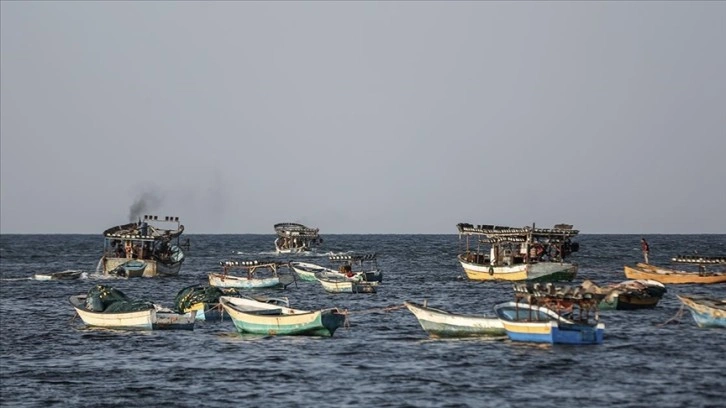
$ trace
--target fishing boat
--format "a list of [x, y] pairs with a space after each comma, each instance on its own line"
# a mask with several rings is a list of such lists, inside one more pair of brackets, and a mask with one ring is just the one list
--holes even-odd
[[243, 260], [241, 261], [225, 261], [219, 262], [223, 269], [222, 273], [210, 273], [208, 276], [210, 286], [221, 288], [250, 289], [283, 288], [296, 281], [294, 274], [282, 275], [279, 270], [283, 267], [289, 267], [288, 263], [273, 261]]
[[666, 287], [662, 283], [652, 280], [628, 280], [618, 283], [603, 286], [599, 286], [590, 280], [586, 280], [580, 285], [587, 291], [605, 296], [600, 302], [598, 306], [599, 310], [630, 310], [655, 308], [660, 300], [667, 291]]
[[[541, 286], [537, 282], [534, 286], [523, 284], [515, 284], [515, 301], [505, 302], [495, 306], [495, 312], [501, 321], [510, 340], [521, 342], [535, 342], [540, 343], [582, 345], [591, 344], [602, 344], [605, 325], [599, 321], [597, 305], [601, 301], [601, 297], [587, 292], [581, 287], [555, 287], [550, 283]], [[594, 321], [590, 317], [590, 313], [594, 311]]]
[[331, 264], [337, 265], [337, 271], [350, 277], [357, 277], [360, 281], [382, 283], [383, 275], [378, 266], [376, 253], [362, 253], [358, 254], [352, 253], [353, 254], [332, 255], [328, 257]]
[[82, 276], [83, 272], [81, 271], [74, 271], [71, 270], [67, 271], [48, 273], [35, 273], [32, 278], [39, 281], [60, 280], [73, 280], [78, 279]]
[[329, 293], [376, 293], [378, 282], [371, 282], [363, 281], [355, 277], [349, 277], [343, 274], [333, 271], [322, 271], [315, 274], [316, 279], [320, 282], [325, 291]]
[[238, 332], [265, 335], [304, 335], [332, 337], [336, 330], [345, 323], [347, 314], [335, 308], [318, 310], [314, 311], [301, 310], [279, 307], [280, 313], [272, 315], [255, 313], [249, 310], [251, 305], [240, 306], [234, 303], [236, 299], [223, 296], [219, 299], [225, 313], [230, 316]]
[[177, 294], [174, 301], [175, 309], [181, 313], [188, 313], [192, 311], [196, 311], [196, 319], [202, 321], [220, 321], [222, 318], [222, 307], [218, 300], [222, 296], [245, 298], [272, 305], [289, 307], [289, 299], [285, 297], [251, 296], [245, 296], [235, 289], [222, 289], [210, 286], [192, 285], [180, 290]]
[[495, 280], [524, 281], [571, 281], [575, 278], [578, 268], [577, 264], [566, 261], [571, 255], [579, 250], [579, 244], [571, 240], [580, 232], [573, 229], [571, 224], [559, 224], [550, 229], [536, 228], [534, 224], [530, 227], [514, 228], [505, 226], [483, 225], [474, 225], [460, 222], [457, 226], [462, 249], [458, 257], [468, 279], [476, 281]]
[[698, 327], [704, 328], [713, 327], [717, 327], [726, 328], [726, 299], [719, 299], [712, 297], [700, 295], [676, 295], [682, 303], [690, 312]]
[[277, 236], [274, 243], [275, 243], [276, 252], [286, 254], [304, 252], [310, 251], [322, 244], [323, 240], [319, 234], [319, 229], [315, 228], [311, 228], [299, 223], [286, 222], [273, 225]]
[[150, 302], [136, 301], [129, 299], [122, 292], [98, 284], [86, 294], [70, 296], [69, 300], [78, 315], [87, 326], [129, 330], [193, 330], [196, 316], [196, 311], [180, 314]]
[[186, 257], [180, 246], [179, 239], [184, 230], [184, 226], [180, 224], [179, 217], [169, 216], [144, 215], [143, 220], [109, 228], [104, 231], [104, 244], [103, 255], [99, 264], [99, 268], [104, 275], [127, 277], [138, 277], [177, 276]]
[[457, 314], [434, 308], [427, 306], [426, 303], [420, 304], [410, 301], [403, 302], [408, 310], [414, 315], [425, 332], [432, 337], [439, 337], [443, 338], [460, 337], [499, 336], [505, 336], [506, 332], [500, 319], [495, 316], [491, 316], [468, 314]]
[[300, 280], [307, 281], [317, 281], [315, 274], [319, 272], [336, 272], [329, 268], [311, 263], [294, 261], [289, 263], [292, 270], [296, 273]]
[[722, 283], [726, 282], [726, 269], [715, 271], [706, 270], [710, 267], [726, 268], [726, 257], [679, 256], [671, 258], [671, 262], [681, 264], [696, 266], [698, 270], [694, 271], [678, 270], [666, 268], [644, 263], [637, 263], [635, 266], [625, 265], [624, 270], [625, 276], [629, 279], [645, 279], [654, 280], [666, 284], [709, 284]]

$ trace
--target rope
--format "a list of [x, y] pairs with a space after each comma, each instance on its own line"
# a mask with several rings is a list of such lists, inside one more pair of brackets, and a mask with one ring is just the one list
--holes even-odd
[[672, 318], [661, 324], [657, 325], [657, 327], [662, 327], [670, 323], [675, 321], [675, 323], [680, 323], [680, 320], [683, 315], [685, 311], [685, 305], [682, 304], [680, 308]]
[[345, 314], [359, 314], [372, 313], [391, 312], [397, 310], [402, 309], [406, 307], [404, 303], [400, 305], [395, 305], [383, 308], [377, 308], [369, 309], [358, 311], [345, 311]]

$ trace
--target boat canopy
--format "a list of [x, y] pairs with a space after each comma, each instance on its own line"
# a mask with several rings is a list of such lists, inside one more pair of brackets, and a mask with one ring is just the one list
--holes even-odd
[[710, 264], [726, 264], [726, 257], [708, 257], [693, 255], [687, 256], [678, 255], [670, 260], [675, 263], [692, 264], [697, 264], [701, 265]]
[[375, 260], [377, 256], [376, 253], [371, 253], [369, 254], [363, 254], [333, 255], [329, 256], [329, 261], [351, 261], [355, 262], [358, 261]]
[[274, 228], [278, 236], [302, 236], [314, 238], [319, 236], [319, 229], [315, 228], [311, 228], [301, 224], [297, 223], [279, 223], [274, 225]]
[[[170, 238], [177, 238], [184, 232], [184, 226], [180, 224], [179, 217], [175, 216], [166, 216], [144, 215], [142, 221], [130, 223], [112, 227], [105, 230], [103, 234], [106, 238], [113, 239], [151, 241], [160, 240], [165, 237]], [[171, 223], [175, 224], [175, 228], [163, 228], [162, 223]]]
[[524, 242], [530, 237], [534, 238], [563, 239], [571, 238], [579, 234], [579, 231], [572, 228], [574, 226], [567, 224], [558, 224], [551, 228], [538, 228], [526, 226], [527, 227], [516, 228], [503, 226], [485, 225], [475, 225], [467, 223], [459, 223], [457, 226], [460, 235], [478, 235], [485, 236], [491, 243], [498, 243], [503, 241], [516, 242]]

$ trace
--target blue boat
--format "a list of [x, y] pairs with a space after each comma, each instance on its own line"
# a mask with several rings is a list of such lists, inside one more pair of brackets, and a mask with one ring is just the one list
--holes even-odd
[[718, 299], [711, 297], [700, 295], [676, 295], [686, 308], [687, 307], [696, 323], [700, 328], [715, 327], [726, 328], [726, 299]]
[[508, 336], [511, 341], [579, 345], [590, 344], [602, 344], [604, 334], [604, 324], [569, 320], [548, 307], [516, 302], [507, 302], [495, 306], [495, 312], [501, 321]]
[[121, 264], [117, 266], [114, 270], [108, 273], [114, 275], [121, 277], [129, 278], [138, 277], [142, 277], [147, 265], [145, 261], [136, 259], [132, 259]]

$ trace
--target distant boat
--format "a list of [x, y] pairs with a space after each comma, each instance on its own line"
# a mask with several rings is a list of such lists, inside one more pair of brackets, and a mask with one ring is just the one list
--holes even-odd
[[252, 289], [279, 288], [284, 288], [295, 281], [295, 274], [281, 275], [278, 268], [290, 266], [287, 263], [271, 261], [245, 260], [241, 261], [225, 261], [219, 262], [223, 269], [223, 273], [212, 273], [208, 274], [209, 285], [219, 288]]
[[[332, 337], [336, 330], [346, 322], [346, 315], [337, 309], [325, 309], [313, 311], [291, 309], [279, 307], [280, 313], [271, 315], [267, 314], [260, 314], [249, 310], [251, 305], [240, 306], [235, 304], [235, 299], [224, 296], [220, 298], [220, 302], [226, 314], [230, 316], [237, 330], [241, 333], [247, 333], [265, 335], [304, 335]], [[262, 304], [257, 307], [263, 308]]]
[[526, 281], [572, 281], [575, 277], [578, 269], [577, 265], [566, 260], [572, 253], [579, 251], [579, 244], [570, 240], [580, 233], [568, 224], [559, 224], [550, 229], [527, 227], [516, 228], [490, 225], [474, 225], [466, 223], [457, 224], [460, 241], [465, 237], [466, 241], [463, 252], [458, 255], [458, 259], [464, 270], [468, 279], [476, 281], [495, 280]]
[[275, 224], [274, 227], [277, 237], [274, 242], [277, 253], [285, 253], [283, 254], [297, 253], [310, 251], [322, 244], [323, 240], [319, 234], [319, 229], [315, 228], [310, 228], [302, 224], [289, 222]]
[[429, 307], [410, 301], [403, 302], [410, 312], [414, 315], [425, 332], [434, 337], [465, 337], [488, 336], [505, 336], [506, 332], [502, 323], [499, 318], [495, 316], [491, 316], [467, 314], [457, 314]]
[[719, 299], [712, 297], [700, 295], [676, 295], [682, 303], [690, 312], [697, 325], [702, 328], [715, 327], [726, 328], [726, 299]]
[[711, 272], [704, 269], [697, 271], [684, 271], [665, 268], [643, 263], [638, 263], [634, 266], [625, 265], [624, 270], [625, 276], [629, 279], [646, 279], [655, 281], [666, 284], [713, 284], [726, 282], [726, 271], [716, 272]]
[[[104, 231], [104, 249], [100, 264], [101, 272], [106, 275], [118, 275], [126, 277], [136, 277], [177, 276], [186, 257], [178, 240], [185, 227], [179, 223], [179, 217], [169, 216], [144, 215], [142, 220], [109, 228]], [[145, 264], [143, 268], [139, 264], [131, 261], [143, 261]]]
[[37, 273], [33, 275], [33, 279], [41, 281], [56, 280], [72, 280], [79, 279], [83, 272], [81, 271], [61, 271], [63, 272], [45, 273]]

